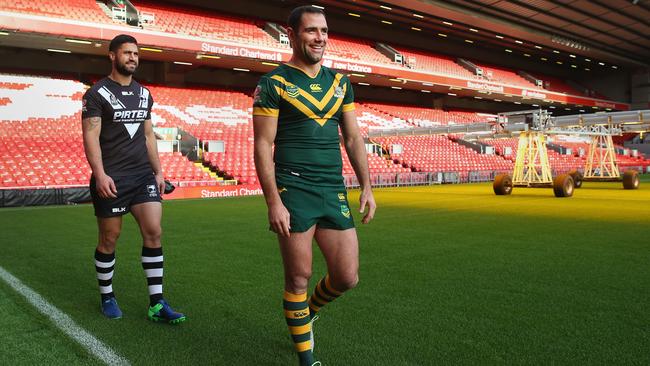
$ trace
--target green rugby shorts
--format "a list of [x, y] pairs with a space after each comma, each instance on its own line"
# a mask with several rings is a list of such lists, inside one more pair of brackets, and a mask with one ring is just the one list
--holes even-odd
[[344, 187], [324, 187], [299, 184], [293, 184], [278, 178], [277, 183], [279, 194], [284, 205], [290, 213], [290, 232], [304, 232], [316, 225], [321, 228], [340, 230], [346, 230], [354, 227], [354, 222], [347, 198], [347, 193]]

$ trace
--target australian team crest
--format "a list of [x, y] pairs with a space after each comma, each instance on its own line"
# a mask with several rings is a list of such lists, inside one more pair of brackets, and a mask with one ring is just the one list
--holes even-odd
[[342, 87], [341, 86], [337, 86], [335, 89], [334, 93], [334, 97], [339, 98], [343, 98], [344, 96], [344, 91]]
[[298, 87], [294, 85], [287, 85], [286, 87], [286, 91], [289, 97], [294, 98], [298, 97], [300, 91]]
[[348, 206], [346, 205], [341, 205], [341, 213], [344, 217], [349, 218], [350, 218], [350, 211]]

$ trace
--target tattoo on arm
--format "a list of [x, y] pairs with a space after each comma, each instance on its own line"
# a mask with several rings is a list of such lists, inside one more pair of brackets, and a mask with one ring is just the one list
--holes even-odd
[[83, 119], [82, 123], [84, 130], [88, 131], [92, 131], [93, 130], [99, 126], [101, 126], [101, 117], [92, 117], [84, 119]]

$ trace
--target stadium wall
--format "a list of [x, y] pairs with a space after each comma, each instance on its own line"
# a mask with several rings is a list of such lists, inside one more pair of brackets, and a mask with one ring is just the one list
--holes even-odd
[[85, 187], [83, 188], [65, 188], [43, 189], [0, 189], [0, 207], [42, 206], [47, 205], [66, 205], [90, 202], [91, 198], [89, 189]]

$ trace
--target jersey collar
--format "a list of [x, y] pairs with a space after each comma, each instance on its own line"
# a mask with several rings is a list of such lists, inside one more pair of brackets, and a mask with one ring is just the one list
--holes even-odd
[[300, 71], [304, 74], [311, 79], [315, 79], [320, 73], [322, 69], [322, 64], [321, 66], [314, 76], [311, 75], [301, 68], [295, 65], [290, 64], [288, 63], [284, 63], [284, 65], [295, 69]]

